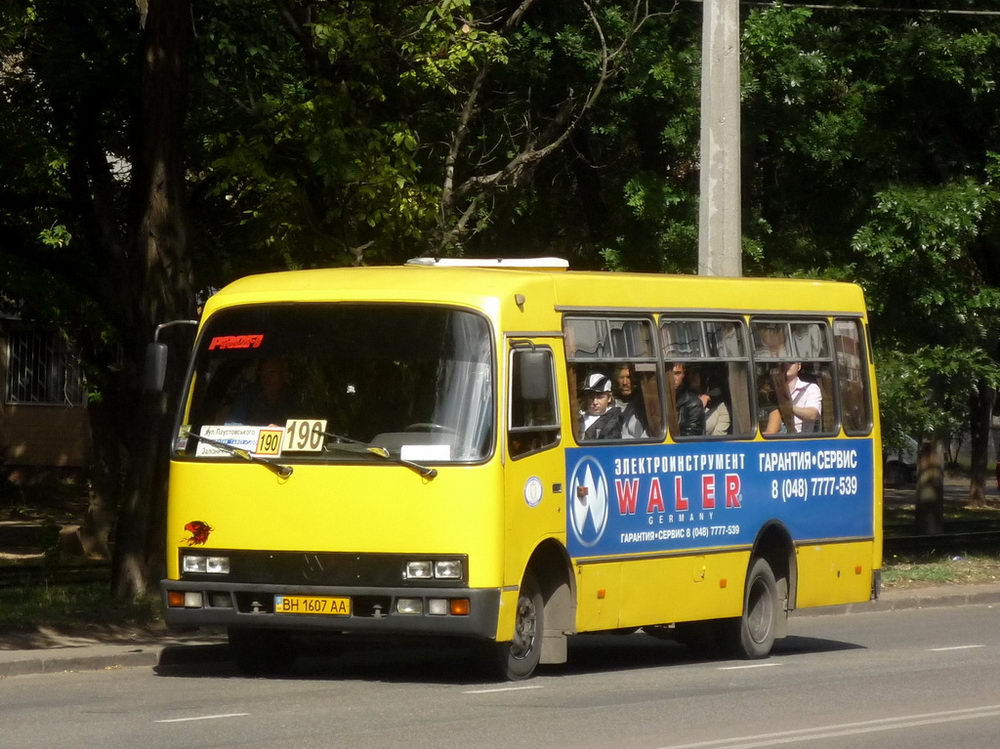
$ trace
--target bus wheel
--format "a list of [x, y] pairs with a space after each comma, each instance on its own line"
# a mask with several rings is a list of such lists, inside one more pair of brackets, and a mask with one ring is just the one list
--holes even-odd
[[228, 629], [228, 637], [230, 654], [240, 672], [246, 675], [277, 675], [289, 672], [294, 664], [296, 657], [295, 644], [287, 633], [281, 631], [256, 629], [238, 628], [233, 627]]
[[725, 633], [723, 638], [731, 653], [739, 658], [758, 659], [769, 656], [775, 640], [779, 604], [775, 579], [769, 563], [763, 558], [757, 558], [752, 565], [748, 576], [744, 597], [743, 617], [725, 622]]
[[518, 598], [512, 641], [496, 644], [497, 665], [500, 677], [507, 680], [518, 680], [530, 678], [539, 662], [544, 628], [544, 603], [537, 584], [532, 576], [527, 575], [522, 583]]

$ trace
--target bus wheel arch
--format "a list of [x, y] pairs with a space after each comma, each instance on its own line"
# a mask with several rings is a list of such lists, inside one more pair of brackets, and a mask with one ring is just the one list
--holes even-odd
[[529, 678], [539, 663], [550, 664], [564, 663], [567, 659], [567, 634], [575, 630], [576, 603], [575, 584], [568, 555], [562, 545], [552, 539], [546, 539], [535, 549], [526, 565], [520, 584], [514, 614], [512, 641], [497, 643], [497, 664], [501, 678], [512, 680]]
[[541, 656], [545, 625], [544, 606], [540, 585], [529, 569], [524, 575], [520, 585], [515, 606], [512, 636], [510, 641], [495, 643], [491, 646], [494, 652], [496, 672], [501, 679], [512, 681], [530, 678], [533, 674]]
[[575, 582], [569, 557], [562, 545], [553, 539], [547, 539], [536, 548], [528, 563], [525, 575], [532, 575], [538, 583], [544, 604], [544, 631], [540, 663], [548, 664], [566, 663], [567, 658], [567, 634], [575, 631], [576, 611], [576, 597]]
[[738, 657], [753, 659], [764, 658], [769, 655], [776, 639], [786, 636], [788, 612], [794, 608], [796, 573], [794, 545], [786, 528], [777, 521], [771, 521], [762, 528], [755, 541], [749, 560], [743, 593], [743, 608], [740, 616], [734, 619], [720, 620], [718, 624], [720, 643], [727, 652]]
[[764, 558], [771, 568], [775, 579], [780, 607], [779, 614], [779, 637], [785, 636], [787, 615], [795, 608], [797, 584], [797, 569], [795, 547], [790, 534], [783, 524], [777, 521], [770, 521], [759, 532], [754, 544], [750, 560], [750, 568], [756, 558]]
[[[733, 624], [739, 623], [739, 632], [730, 634], [730, 646], [740, 655], [750, 658], [767, 657], [774, 639], [786, 636], [788, 613], [794, 609], [797, 573], [794, 543], [786, 527], [777, 520], [771, 520], [761, 528], [754, 543], [748, 566], [744, 592], [744, 612]], [[767, 642], [756, 642], [762, 635], [755, 634], [754, 629], [764, 630], [759, 618], [772, 604], [775, 610], [771, 612], [773, 632], [769, 632], [765, 638]], [[773, 601], [762, 600], [762, 596], [773, 596]]]

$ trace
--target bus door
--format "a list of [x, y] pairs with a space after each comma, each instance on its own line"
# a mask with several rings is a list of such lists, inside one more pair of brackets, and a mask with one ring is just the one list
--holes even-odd
[[505, 455], [505, 585], [519, 585], [530, 555], [541, 539], [565, 533], [563, 470], [560, 427], [555, 359], [551, 346], [539, 340], [517, 338], [508, 340], [507, 353], [508, 368]]

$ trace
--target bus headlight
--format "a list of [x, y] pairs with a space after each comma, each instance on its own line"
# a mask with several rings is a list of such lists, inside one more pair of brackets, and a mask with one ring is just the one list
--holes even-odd
[[228, 574], [230, 570], [229, 558], [221, 556], [214, 556], [206, 558], [206, 572], [217, 574]]
[[409, 579], [428, 579], [432, 577], [433, 568], [431, 561], [410, 561], [406, 563], [404, 574], [404, 578]]
[[461, 560], [439, 560], [434, 562], [434, 577], [441, 579], [462, 579], [462, 564]]
[[230, 561], [228, 557], [220, 556], [186, 555], [182, 557], [182, 570], [184, 573], [219, 574], [228, 574], [230, 571]]
[[403, 572], [404, 579], [438, 579], [457, 580], [463, 578], [463, 565], [461, 559], [445, 559], [436, 561], [424, 560], [406, 561]]

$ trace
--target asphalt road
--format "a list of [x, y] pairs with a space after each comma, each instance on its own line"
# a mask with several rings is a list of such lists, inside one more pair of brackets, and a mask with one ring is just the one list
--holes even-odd
[[319, 747], [360, 746], [615, 747], [727, 749], [731, 747], [992, 747], [1000, 743], [1000, 605], [795, 618], [791, 637], [779, 642], [774, 657], [762, 662], [693, 660], [682, 647], [643, 636], [582, 636], [572, 640], [569, 665], [543, 668], [533, 681], [510, 684], [482, 681], [468, 652], [454, 649], [399, 647], [369, 648], [337, 658], [310, 658], [286, 678], [242, 678], [227, 664], [161, 668], [159, 673], [144, 668], [25, 676], [0, 681], [0, 747], [207, 747], [252, 746]]

